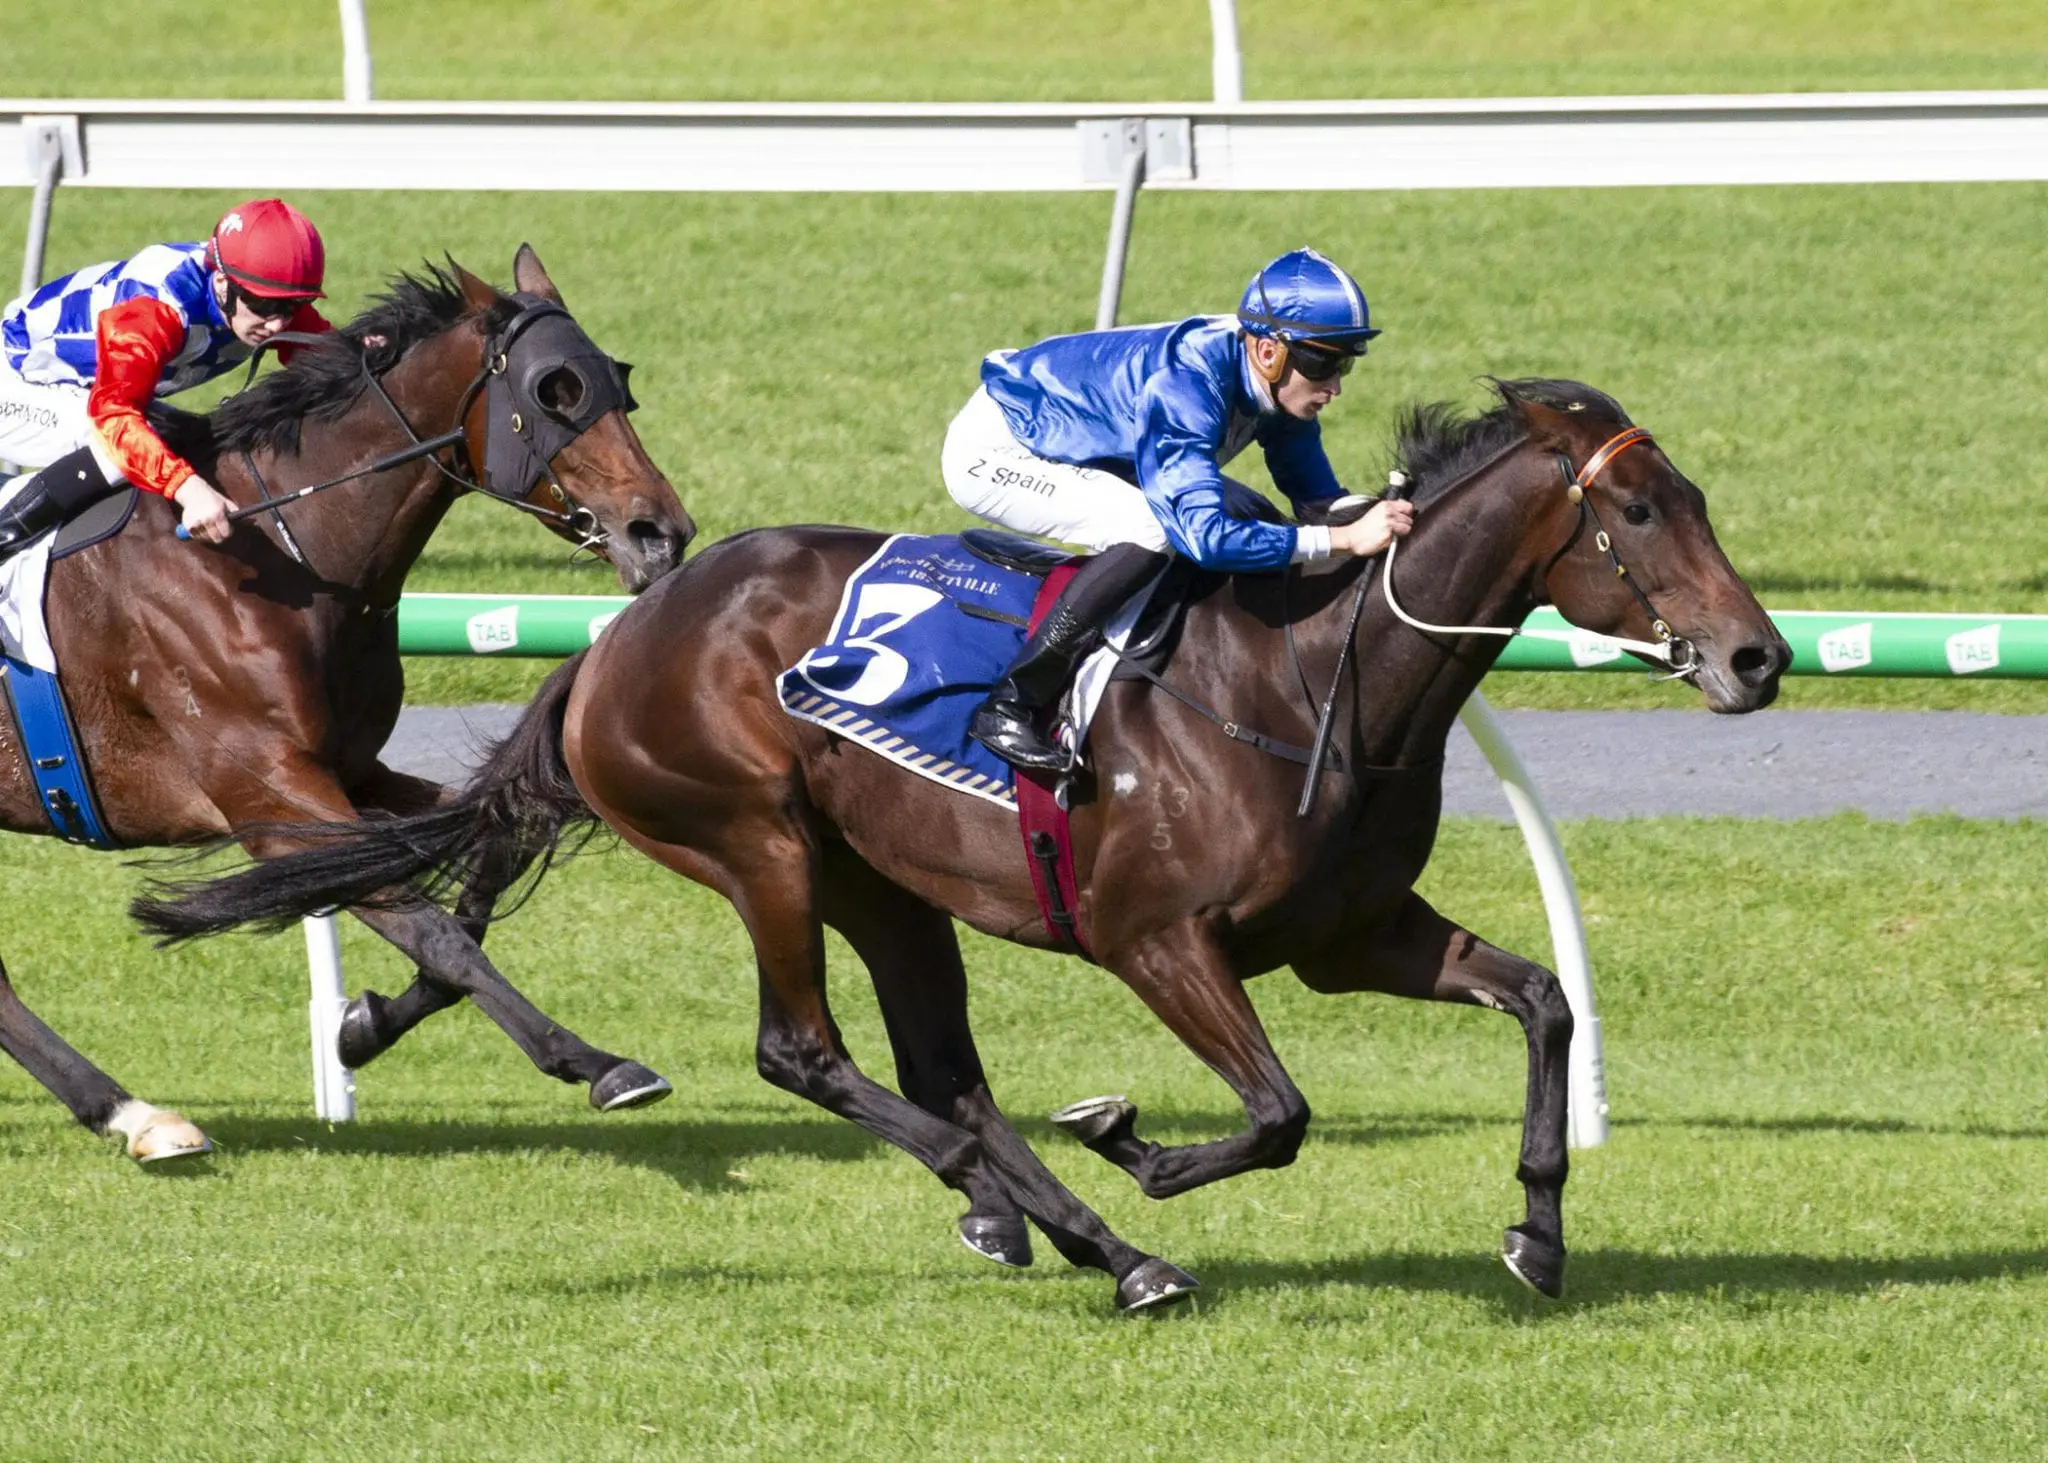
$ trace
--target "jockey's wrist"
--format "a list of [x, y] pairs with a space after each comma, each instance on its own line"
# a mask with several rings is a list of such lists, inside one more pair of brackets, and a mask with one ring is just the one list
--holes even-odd
[[1332, 556], [1331, 531], [1326, 525], [1306, 525], [1296, 528], [1296, 544], [1290, 561], [1294, 563], [1308, 563], [1328, 558]]

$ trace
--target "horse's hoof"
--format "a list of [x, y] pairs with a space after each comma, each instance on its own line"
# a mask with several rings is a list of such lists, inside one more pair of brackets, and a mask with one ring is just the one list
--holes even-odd
[[373, 991], [364, 990], [346, 1004], [339, 1020], [336, 1044], [339, 1060], [346, 1069], [355, 1070], [364, 1067], [387, 1049], [389, 1042], [383, 1028], [382, 1009], [385, 999]]
[[1117, 1285], [1117, 1304], [1120, 1311], [1130, 1313], [1162, 1307], [1180, 1301], [1199, 1288], [1198, 1280], [1167, 1261], [1154, 1257], [1145, 1260], [1122, 1278]]
[[1505, 1231], [1501, 1256], [1504, 1263], [1517, 1280], [1534, 1292], [1548, 1299], [1556, 1300], [1562, 1297], [1566, 1252], [1562, 1246], [1534, 1237], [1519, 1225]]
[[671, 1083], [638, 1062], [622, 1061], [604, 1073], [591, 1084], [589, 1098], [591, 1105], [600, 1112], [619, 1111], [653, 1104], [669, 1096], [672, 1091]]
[[975, 1253], [1000, 1265], [1019, 1269], [1029, 1267], [1033, 1261], [1032, 1245], [1027, 1225], [1021, 1216], [988, 1216], [969, 1213], [961, 1217], [958, 1223], [959, 1234], [964, 1244]]
[[196, 1126], [175, 1111], [163, 1110], [153, 1115], [130, 1135], [127, 1147], [129, 1156], [141, 1163], [147, 1164], [203, 1155], [212, 1151], [212, 1141]]
[[1132, 1127], [1137, 1113], [1136, 1107], [1121, 1094], [1082, 1100], [1056, 1111], [1049, 1116], [1049, 1121], [1058, 1129], [1086, 1145], [1093, 1145]]

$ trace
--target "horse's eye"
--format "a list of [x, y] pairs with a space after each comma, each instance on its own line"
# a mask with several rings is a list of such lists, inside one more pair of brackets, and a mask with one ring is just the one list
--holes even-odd
[[1638, 500], [1627, 503], [1623, 510], [1624, 517], [1630, 524], [1639, 526], [1648, 522], [1652, 516], [1652, 511], [1648, 504]]
[[564, 365], [548, 373], [539, 383], [537, 393], [540, 403], [548, 409], [565, 417], [573, 417], [583, 401], [586, 387], [579, 375]]

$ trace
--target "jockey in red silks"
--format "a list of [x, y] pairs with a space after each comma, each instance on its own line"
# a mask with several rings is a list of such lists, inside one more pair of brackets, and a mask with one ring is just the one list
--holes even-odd
[[42, 470], [0, 512], [0, 557], [128, 483], [176, 502], [193, 537], [217, 543], [228, 537], [230, 502], [160, 439], [144, 415], [151, 400], [213, 379], [245, 361], [262, 342], [283, 331], [322, 333], [332, 328], [311, 302], [323, 296], [324, 245], [312, 222], [279, 199], [244, 202], [223, 216], [207, 242], [151, 245], [129, 259], [83, 268], [10, 303], [0, 321], [0, 458]]

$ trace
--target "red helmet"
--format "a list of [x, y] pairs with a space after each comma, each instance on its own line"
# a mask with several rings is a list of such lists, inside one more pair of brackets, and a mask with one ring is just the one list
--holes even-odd
[[316, 228], [303, 214], [280, 200], [272, 198], [247, 202], [223, 215], [212, 235], [210, 250], [215, 265], [245, 293], [268, 298], [323, 298], [324, 246]]

